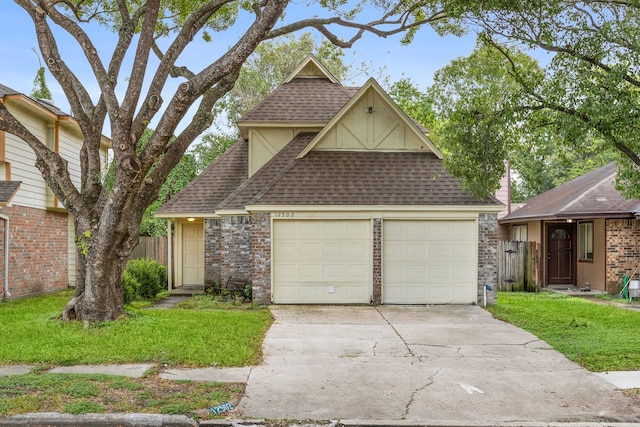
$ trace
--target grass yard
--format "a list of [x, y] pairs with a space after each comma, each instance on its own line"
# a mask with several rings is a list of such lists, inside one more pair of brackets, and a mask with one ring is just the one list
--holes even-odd
[[98, 375], [67, 375], [42, 373], [0, 377], [0, 417], [24, 413], [45, 412], [54, 412], [75, 414], [94, 413], [137, 413], [135, 412], [187, 415], [197, 419], [210, 418], [211, 414], [205, 409], [228, 401], [237, 405], [244, 390], [244, 384], [199, 383], [186, 381], [173, 381], [160, 379], [155, 374], [139, 379]]
[[71, 295], [70, 290], [52, 295], [0, 303], [0, 364], [35, 364], [36, 368], [30, 374], [0, 377], [0, 417], [31, 412], [59, 412], [75, 414], [108, 412], [182, 414], [201, 419], [214, 417], [207, 408], [226, 402], [237, 404], [244, 391], [244, 385], [164, 380], [152, 369], [144, 378], [134, 379], [115, 376], [50, 374], [45, 371], [53, 365], [109, 364], [116, 363], [154, 363], [160, 366], [210, 367], [240, 366], [258, 364], [261, 359], [261, 344], [272, 319], [269, 310], [250, 306], [216, 302], [209, 297], [202, 296], [184, 304], [184, 308], [148, 310], [130, 308], [126, 319], [115, 322], [94, 324], [87, 328], [80, 322], [63, 323], [58, 317]]
[[234, 310], [187, 310], [173, 309], [143, 310], [130, 309], [127, 318], [120, 321], [94, 324], [85, 329], [82, 322], [64, 322], [57, 320], [71, 293], [67, 291], [56, 294], [10, 302], [0, 304], [0, 358], [0, 364], [16, 364], [21, 363], [59, 365], [127, 363], [155, 363], [172, 366], [191, 366], [195, 367], [218, 366], [241, 366], [258, 364], [261, 359], [261, 342], [271, 322], [271, 313], [266, 309]]
[[488, 309], [494, 316], [529, 331], [572, 360], [591, 371], [598, 372], [613, 371], [640, 370], [640, 312], [612, 306], [600, 304], [581, 298], [570, 297], [553, 293], [503, 293], [498, 294], [498, 304]]

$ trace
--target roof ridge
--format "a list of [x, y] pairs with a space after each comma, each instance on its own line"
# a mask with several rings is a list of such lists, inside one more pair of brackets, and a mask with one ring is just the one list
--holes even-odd
[[558, 210], [559, 213], [564, 212], [585, 198], [591, 193], [595, 191], [599, 186], [605, 183], [609, 182], [616, 177], [618, 171], [616, 171], [602, 179], [595, 185], [592, 186], [577, 197], [575, 198], [562, 208]]

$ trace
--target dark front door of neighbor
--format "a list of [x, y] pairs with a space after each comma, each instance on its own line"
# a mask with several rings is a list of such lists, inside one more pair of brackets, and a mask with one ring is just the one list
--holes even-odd
[[556, 224], [547, 224], [547, 284], [552, 285], [556, 284], [567, 285], [574, 285], [574, 255], [573, 251], [574, 229], [573, 224], [569, 223], [560, 223]]

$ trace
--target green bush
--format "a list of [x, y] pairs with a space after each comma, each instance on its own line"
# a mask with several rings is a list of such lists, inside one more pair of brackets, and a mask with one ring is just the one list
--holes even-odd
[[123, 274], [122, 284], [124, 297], [124, 304], [129, 304], [136, 299], [138, 295], [140, 286], [139, 282], [136, 279], [128, 270], [125, 270]]
[[[136, 296], [146, 299], [154, 298], [157, 294], [163, 290], [167, 289], [167, 277], [166, 268], [161, 264], [154, 260], [141, 258], [128, 261], [123, 279], [123, 287], [126, 293], [127, 286], [124, 281], [130, 281], [132, 289], [136, 289]], [[137, 282], [137, 286], [132, 282]], [[125, 302], [127, 297], [125, 293]]]

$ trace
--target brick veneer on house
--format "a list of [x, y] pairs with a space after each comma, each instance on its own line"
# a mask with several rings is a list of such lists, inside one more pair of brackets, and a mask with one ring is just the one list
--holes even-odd
[[270, 214], [266, 213], [255, 213], [251, 215], [251, 241], [253, 257], [252, 291], [253, 295], [253, 301], [258, 304], [269, 304], [271, 301], [271, 231]]
[[221, 278], [221, 260], [220, 256], [221, 236], [221, 219], [205, 219], [204, 230], [205, 235], [204, 238], [205, 251], [204, 255], [205, 259], [204, 262], [205, 288], [216, 287], [220, 284]]
[[[9, 280], [9, 290], [12, 298], [18, 298], [47, 293], [64, 289], [68, 287], [68, 222], [66, 213], [55, 212], [25, 207], [15, 206], [11, 207], [3, 207], [0, 212], [10, 217]], [[4, 241], [4, 223], [0, 221], [0, 241]], [[4, 275], [4, 265], [0, 262], [0, 278]], [[0, 244], [0, 256], [4, 257], [4, 246]]]
[[373, 289], [372, 302], [377, 305], [382, 303], [382, 229], [382, 219], [373, 219], [373, 278], [372, 276], [373, 284]]
[[[620, 283], [622, 278], [625, 274], [630, 275], [640, 263], [640, 221], [633, 219], [607, 219], [605, 223], [606, 267], [606, 290], [610, 293], [616, 293], [620, 291]], [[637, 275], [634, 279], [638, 279]]]
[[244, 282], [249, 283], [251, 280], [252, 257], [251, 250], [251, 218], [248, 216], [229, 216], [221, 218], [221, 243], [220, 247], [221, 267], [221, 279], [223, 284], [232, 277], [234, 282]]
[[481, 213], [479, 217], [478, 263], [478, 302], [482, 304], [484, 295], [484, 286], [489, 285], [493, 287], [494, 292], [487, 292], [487, 305], [495, 304], [496, 293], [495, 292], [497, 281], [497, 233], [496, 229], [497, 225], [497, 214], [491, 213]]

